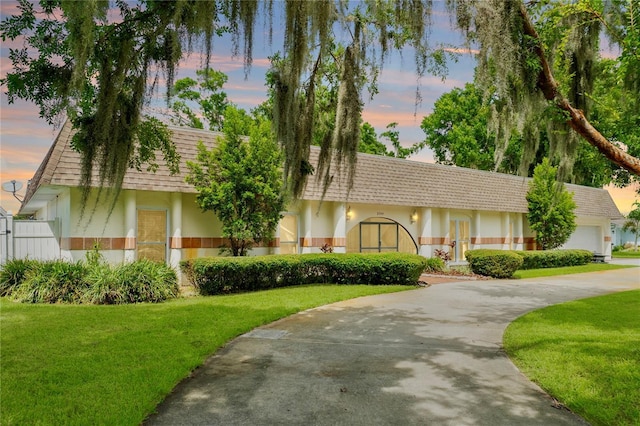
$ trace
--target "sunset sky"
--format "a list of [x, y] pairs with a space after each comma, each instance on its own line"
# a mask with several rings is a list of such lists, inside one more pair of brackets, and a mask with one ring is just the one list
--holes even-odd
[[[460, 53], [457, 62], [450, 64], [448, 76], [444, 81], [437, 77], [427, 76], [418, 81], [415, 74], [412, 54], [408, 52], [401, 56], [396, 54], [384, 65], [379, 84], [380, 93], [371, 101], [364, 99], [364, 120], [372, 124], [379, 133], [385, 130], [385, 126], [394, 121], [399, 123], [400, 139], [407, 146], [423, 139], [424, 135], [419, 126], [422, 118], [430, 113], [437, 98], [455, 87], [460, 87], [473, 79], [474, 60], [470, 52]], [[6, 94], [6, 87], [2, 87], [0, 98], [0, 183], [14, 180], [22, 182], [25, 186], [18, 195], [23, 195], [28, 181], [33, 175], [54, 139], [58, 130], [38, 117], [38, 110], [33, 104], [21, 101], [9, 105]], [[231, 57], [230, 40], [216, 38], [211, 66], [226, 73], [230, 79], [224, 88], [231, 101], [244, 108], [252, 108], [266, 99], [264, 75], [269, 65], [267, 57], [280, 50], [282, 37], [274, 28], [274, 42], [272, 47], [266, 45], [266, 37], [256, 37], [254, 44], [254, 59], [249, 77], [245, 81], [242, 59]], [[448, 16], [438, 12], [433, 18], [432, 43], [443, 42], [458, 46], [462, 44], [460, 36], [452, 32]], [[634, 191], [614, 188], [611, 192], [621, 211], [626, 214], [629, 210], [635, 196]], [[201, 65], [198, 55], [192, 55], [181, 63], [177, 79], [187, 76], [195, 77], [195, 72]], [[0, 77], [4, 78], [11, 69], [11, 64], [7, 58], [11, 47], [20, 47], [17, 43], [4, 42], [0, 47]], [[17, 214], [19, 203], [10, 193], [1, 191], [0, 196], [0, 206]], [[17, 12], [16, 2], [3, 0], [0, 4], [0, 20]], [[424, 150], [411, 158], [418, 161], [433, 161], [432, 152]], [[161, 88], [153, 105], [163, 107], [163, 90]], [[414, 98], [419, 84], [422, 102], [416, 107]], [[258, 24], [256, 31], [263, 28]]]

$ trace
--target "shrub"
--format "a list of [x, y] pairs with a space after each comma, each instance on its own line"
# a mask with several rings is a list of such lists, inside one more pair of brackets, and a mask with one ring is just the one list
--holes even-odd
[[440, 272], [444, 271], [445, 267], [445, 262], [442, 258], [438, 257], [432, 257], [426, 259], [427, 263], [424, 272]]
[[169, 266], [163, 263], [155, 262], [148, 260], [140, 260], [130, 263], [125, 263], [118, 266], [115, 271], [121, 281], [120, 283], [126, 303], [153, 302], [160, 302], [175, 297], [179, 294], [179, 286], [177, 280], [176, 272]]
[[470, 250], [466, 251], [465, 256], [468, 261], [472, 271], [476, 274], [488, 276], [496, 278], [508, 278], [512, 276], [514, 272], [522, 266], [523, 262], [523, 257], [512, 251], [481, 249], [476, 250]]
[[523, 266], [519, 269], [533, 269], [583, 265], [592, 262], [593, 253], [589, 250], [573, 249], [555, 250], [533, 251], [516, 251], [514, 252], [523, 257]]
[[91, 284], [83, 296], [83, 302], [94, 304], [116, 304], [127, 303], [123, 293], [122, 278], [119, 273], [118, 269], [106, 264], [99, 263], [89, 268], [87, 279]]
[[38, 262], [34, 260], [26, 259], [14, 259], [6, 262], [0, 271], [0, 297], [11, 295], [23, 282], [28, 271], [34, 267]]
[[13, 293], [12, 296], [17, 301], [28, 303], [56, 303], [60, 302], [73, 303], [80, 303], [83, 293], [88, 289], [89, 285], [86, 279], [87, 273], [87, 268], [83, 262], [72, 263], [60, 260], [48, 261], [36, 262], [33, 267], [28, 270], [22, 283]]
[[107, 264], [97, 257], [94, 261], [70, 263], [62, 260], [50, 261], [13, 261], [7, 264], [8, 268], [3, 268], [2, 272], [3, 286], [5, 280], [14, 300], [27, 303], [78, 303], [111, 304], [149, 302], [160, 302], [179, 295], [179, 288], [175, 271], [169, 265], [143, 260], [112, 266]]
[[175, 271], [166, 264], [143, 259], [134, 262], [121, 264], [115, 267], [101, 263], [96, 264], [90, 268], [87, 279], [90, 283], [89, 289], [85, 292], [83, 301], [87, 303], [100, 304], [115, 304], [148, 302], [157, 303], [175, 297], [179, 294], [179, 287]]
[[192, 285], [204, 296], [229, 292], [250, 291], [270, 288], [315, 283], [358, 284], [415, 284], [427, 265], [427, 260], [421, 256], [398, 253], [366, 254], [327, 254], [277, 255], [242, 258], [201, 258], [181, 262], [181, 268]]

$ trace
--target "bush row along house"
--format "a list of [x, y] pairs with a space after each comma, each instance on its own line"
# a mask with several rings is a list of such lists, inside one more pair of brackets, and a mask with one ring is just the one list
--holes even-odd
[[[418, 253], [431, 258], [437, 248], [450, 251], [453, 263], [464, 262], [464, 252], [469, 249], [536, 249], [535, 239], [526, 219], [527, 208], [526, 195], [529, 179], [510, 175], [365, 154], [359, 154], [354, 185], [349, 193], [344, 175], [336, 174], [323, 199], [321, 186], [311, 177], [302, 198], [289, 206], [282, 219], [274, 240], [253, 250], [250, 254], [302, 253], [317, 252], [327, 243], [336, 252], [375, 252], [394, 251]], [[79, 259], [98, 242], [105, 257], [115, 262], [146, 258], [177, 264], [181, 260], [204, 256], [217, 256], [222, 243], [221, 224], [212, 212], [202, 212], [197, 205], [195, 188], [185, 182], [186, 161], [195, 159], [197, 142], [202, 141], [211, 148], [221, 134], [188, 128], [171, 128], [178, 153], [181, 157], [181, 173], [172, 176], [163, 164], [156, 173], [129, 170], [125, 177], [122, 191], [110, 216], [108, 203], [90, 203], [81, 218], [80, 162], [79, 156], [71, 147], [71, 129], [68, 122], [61, 130], [30, 183], [20, 212], [55, 223], [60, 258]], [[567, 184], [576, 201], [577, 229], [564, 247], [587, 249], [611, 257], [611, 220], [623, 217], [606, 190]], [[312, 146], [311, 164], [317, 161], [319, 150]]]

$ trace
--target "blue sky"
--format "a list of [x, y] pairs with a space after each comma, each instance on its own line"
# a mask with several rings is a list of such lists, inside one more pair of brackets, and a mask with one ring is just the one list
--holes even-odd
[[[460, 53], [457, 62], [450, 63], [447, 77], [444, 81], [438, 77], [427, 75], [418, 82], [414, 69], [413, 57], [409, 51], [402, 55], [394, 54], [385, 64], [379, 80], [379, 92], [371, 102], [365, 95], [363, 119], [373, 125], [379, 133], [385, 130], [385, 125], [398, 121], [401, 141], [405, 146], [420, 141], [425, 136], [419, 126], [423, 117], [431, 112], [435, 101], [443, 94], [455, 87], [461, 87], [473, 79], [474, 58], [469, 52]], [[2, 86], [0, 98], [0, 183], [14, 179], [26, 183], [33, 175], [57, 134], [57, 129], [38, 117], [38, 109], [32, 104], [21, 100], [9, 105], [5, 94], [6, 88]], [[232, 58], [229, 38], [215, 40], [211, 66], [226, 73], [229, 79], [224, 88], [230, 100], [241, 107], [250, 109], [266, 99], [264, 75], [269, 65], [267, 57], [280, 50], [282, 37], [275, 27], [272, 47], [266, 44], [267, 37], [258, 34], [254, 43], [253, 63], [249, 77], [245, 80], [242, 58]], [[432, 38], [434, 44], [439, 42], [462, 46], [462, 38], [451, 29], [449, 17], [437, 10], [433, 17]], [[195, 71], [202, 66], [198, 54], [182, 60], [177, 78], [195, 75]], [[8, 58], [9, 48], [18, 46], [7, 42], [0, 45], [0, 77], [4, 77], [12, 69]], [[18, 212], [19, 204], [10, 193], [0, 192], [0, 205], [8, 210]], [[3, 0], [0, 4], [0, 20], [17, 12], [16, 2]], [[433, 161], [431, 152], [424, 150], [411, 158], [418, 161]], [[416, 108], [415, 95], [419, 83], [422, 101]], [[164, 91], [161, 87], [154, 105], [161, 106]], [[257, 24], [256, 33], [263, 29], [262, 24]], [[442, 4], [436, 2], [436, 9], [442, 9]]]

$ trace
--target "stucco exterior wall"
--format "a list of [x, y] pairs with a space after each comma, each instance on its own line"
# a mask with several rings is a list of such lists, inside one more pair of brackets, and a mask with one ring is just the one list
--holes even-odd
[[[418, 253], [426, 257], [433, 257], [436, 249], [452, 250], [451, 241], [459, 242], [457, 263], [463, 261], [462, 250], [483, 248], [498, 249], [535, 249], [534, 235], [527, 222], [525, 214], [440, 208], [432, 208], [332, 202], [306, 201], [302, 200], [290, 205], [286, 212], [297, 217], [298, 253], [318, 253], [326, 243], [336, 252], [358, 251], [359, 247], [347, 245], [349, 232], [366, 220], [390, 220], [397, 223], [408, 234], [415, 244]], [[65, 189], [36, 214], [39, 219], [60, 220], [61, 251], [64, 258], [77, 260], [84, 258], [86, 251], [91, 249], [96, 241], [100, 242], [102, 255], [111, 262], [121, 262], [135, 259], [137, 255], [137, 239], [136, 218], [140, 210], [158, 210], [166, 212], [167, 229], [166, 260], [176, 268], [181, 260], [220, 255], [219, 246], [224, 243], [221, 223], [212, 212], [202, 212], [196, 203], [196, 194], [124, 190], [109, 216], [109, 201], [103, 201], [94, 209], [95, 198], [91, 197], [81, 218], [81, 194], [79, 189]], [[594, 247], [582, 247], [610, 256], [611, 250], [611, 231], [609, 218], [578, 217], [578, 231], [599, 232]], [[251, 255], [280, 253], [278, 233], [270, 244], [252, 249]], [[461, 222], [468, 223], [468, 235], [454, 234], [462, 230]], [[576, 244], [584, 245], [579, 238], [570, 242], [567, 247], [574, 248]]]

